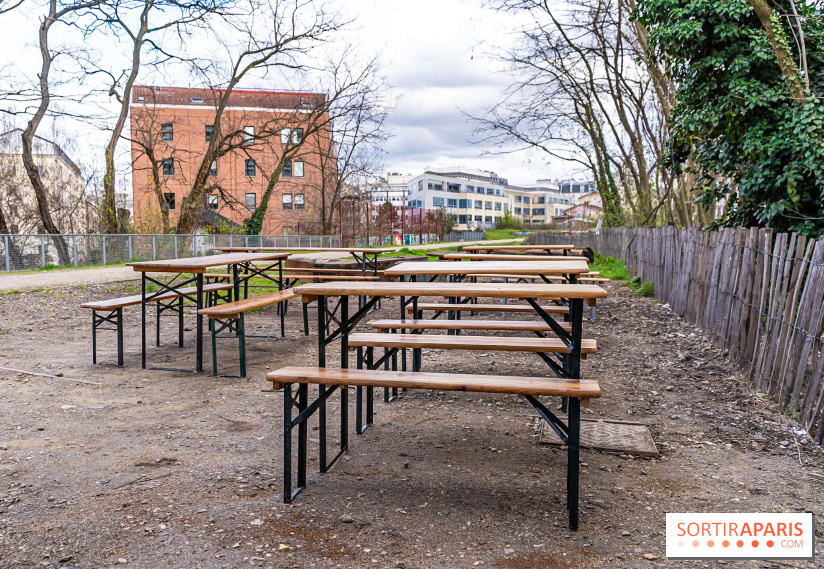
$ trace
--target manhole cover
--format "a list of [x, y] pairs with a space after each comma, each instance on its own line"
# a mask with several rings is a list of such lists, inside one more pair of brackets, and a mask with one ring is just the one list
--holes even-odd
[[[581, 447], [612, 452], [618, 452], [636, 456], [651, 457], [659, 457], [658, 452], [648, 427], [644, 424], [602, 419], [581, 419]], [[564, 445], [556, 433], [542, 420], [539, 440], [541, 444], [560, 446]], [[567, 417], [561, 417], [565, 422]]]

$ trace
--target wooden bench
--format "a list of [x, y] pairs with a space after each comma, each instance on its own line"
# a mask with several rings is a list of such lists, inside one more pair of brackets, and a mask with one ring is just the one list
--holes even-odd
[[[578, 511], [581, 404], [602, 395], [597, 381], [518, 376], [491, 376], [467, 374], [452, 374], [302, 367], [287, 367], [268, 373], [267, 378], [277, 390], [283, 390], [284, 412], [283, 420], [284, 430], [283, 450], [284, 466], [284, 503], [290, 503], [299, 492], [306, 487], [308, 448], [308, 420], [318, 409], [325, 409], [325, 400], [339, 388], [342, 393], [342, 403], [348, 401], [346, 394], [348, 385], [357, 387], [356, 433], [360, 433], [372, 423], [373, 391], [375, 387], [509, 394], [522, 395], [567, 445], [567, 506], [570, 528], [576, 530], [578, 526]], [[341, 405], [341, 452], [326, 466], [325, 414], [320, 439], [322, 473], [348, 449], [348, 405]], [[565, 424], [545, 407], [537, 397], [542, 396], [569, 397], [568, 418]], [[294, 491], [292, 483], [292, 432], [295, 428], [299, 431], [297, 455], [297, 483]], [[309, 403], [308, 384], [320, 385], [318, 399]], [[367, 388], [366, 407], [366, 424], [363, 429], [362, 390]], [[298, 384], [296, 397], [292, 393], [292, 384]], [[299, 414], [293, 418], [294, 406]]]
[[250, 335], [245, 332], [244, 314], [249, 311], [277, 304], [281, 307], [279, 311], [281, 330], [281, 337], [285, 336], [285, 307], [281, 304], [298, 295], [290, 289], [265, 294], [203, 309], [199, 313], [209, 318], [209, 328], [211, 332], [213, 375], [218, 377], [217, 354], [216, 341], [220, 332], [227, 329], [233, 335], [227, 337], [237, 337], [239, 344], [240, 373], [238, 377], [246, 377], [246, 353], [245, 338], [250, 337], [271, 337], [273, 336]]
[[[124, 363], [123, 350], [123, 321], [122, 312], [123, 308], [142, 304], [143, 298], [141, 294], [124, 297], [88, 302], [81, 304], [81, 308], [91, 309], [93, 317], [92, 339], [93, 343], [93, 364], [97, 364], [97, 329], [117, 330], [118, 357], [117, 365], [122, 367]], [[147, 292], [148, 301], [156, 301], [156, 345], [160, 346], [160, 315], [167, 310], [172, 310], [178, 314], [179, 324], [178, 345], [183, 347], [183, 301], [185, 296], [197, 294], [197, 287], [185, 287], [176, 292], [168, 292], [153, 296]], [[225, 299], [219, 294], [233, 289], [232, 285], [224, 283], [212, 283], [203, 285], [203, 291], [206, 295], [206, 306], [217, 304], [218, 300]], [[106, 323], [115, 325], [114, 329], [100, 327]], [[173, 303], [163, 304], [170, 299], [178, 302], [176, 307]], [[98, 312], [106, 312], [103, 317]]]
[[[427, 311], [436, 311], [436, 316], [446, 311], [500, 312], [525, 313], [534, 313], [535, 311], [530, 305], [522, 304], [477, 304], [465, 303], [461, 304], [435, 303], [431, 303], [417, 302], [417, 308], [418, 312]], [[542, 306], [545, 312], [552, 314], [568, 314], [569, 308], [565, 306], [560, 306], [551, 305], [547, 306]], [[414, 305], [407, 305], [406, 310], [410, 313], [414, 311]]]
[[[541, 338], [523, 337], [477, 336], [464, 335], [460, 336], [414, 334], [359, 333], [349, 334], [349, 345], [350, 351], [359, 347], [375, 347], [421, 349], [441, 349], [511, 351], [517, 351], [543, 353], [570, 353], [570, 349], [564, 341], [558, 338], [546, 337]], [[586, 354], [597, 352], [597, 341], [593, 339], [582, 339], [581, 350], [582, 358]]]
[[[548, 332], [552, 331], [550, 326], [544, 322], [534, 321], [522, 321], [470, 320], [428, 320], [414, 319], [410, 320], [382, 319], [370, 323], [371, 327], [380, 330], [412, 329], [451, 330], [474, 330], [507, 331]], [[567, 331], [571, 332], [571, 323], [565, 322], [558, 324]]]

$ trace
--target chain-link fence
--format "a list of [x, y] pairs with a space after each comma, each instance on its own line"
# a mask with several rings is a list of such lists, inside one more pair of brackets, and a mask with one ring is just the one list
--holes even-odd
[[114, 264], [133, 261], [190, 257], [217, 253], [216, 248], [236, 246], [243, 247], [265, 246], [284, 247], [340, 247], [340, 236], [286, 235], [195, 235], [156, 234], [101, 235], [97, 234], [57, 235], [14, 234], [0, 236], [0, 272], [37, 269], [49, 266], [82, 266]]

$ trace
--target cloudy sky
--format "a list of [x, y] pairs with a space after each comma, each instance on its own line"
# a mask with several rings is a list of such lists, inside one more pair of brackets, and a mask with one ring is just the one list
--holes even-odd
[[[496, 72], [488, 54], [498, 47], [511, 45], [517, 22], [510, 17], [484, 8], [481, 0], [339, 0], [346, 14], [355, 19], [356, 34], [366, 50], [380, 53], [386, 65], [386, 73], [397, 105], [389, 120], [389, 128], [393, 136], [386, 149], [385, 163], [387, 171], [416, 174], [428, 166], [462, 166], [494, 171], [516, 184], [529, 184], [540, 178], [553, 179], [577, 174], [559, 162], [547, 164], [544, 157], [524, 154], [484, 155], [485, 148], [472, 144], [473, 126], [464, 113], [479, 114], [484, 104], [493, 104], [511, 81], [506, 73]], [[42, 8], [2, 16], [3, 35], [1, 40], [3, 67], [16, 66], [39, 69], [39, 58], [35, 45], [37, 21]], [[96, 124], [80, 124], [69, 127], [79, 138], [76, 152], [98, 154], [88, 148], [105, 143], [105, 135]], [[105, 59], [107, 49], [99, 50]]]

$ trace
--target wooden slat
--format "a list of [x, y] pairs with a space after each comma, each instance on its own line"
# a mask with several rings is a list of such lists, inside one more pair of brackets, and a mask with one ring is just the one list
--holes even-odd
[[[502, 337], [491, 336], [403, 334], [371, 333], [357, 333], [349, 335], [349, 345], [351, 350], [357, 347], [386, 347], [440, 349], [540, 352], [563, 353], [570, 353], [569, 349], [563, 341], [558, 338]], [[597, 342], [593, 339], [582, 339], [581, 354], [597, 353]]]
[[[551, 327], [546, 322], [506, 320], [501, 321], [485, 320], [450, 320], [446, 319], [424, 320], [381, 319], [370, 323], [371, 327], [378, 329], [422, 329], [445, 330], [479, 330], [502, 331], [552, 331]], [[559, 322], [560, 327], [571, 332], [571, 323], [565, 322]]]
[[213, 255], [164, 260], [132, 262], [125, 264], [140, 272], [170, 272], [193, 273], [204, 273], [209, 267], [223, 266], [249, 262], [284, 259], [290, 255], [285, 253], [231, 253], [225, 254]]
[[[89, 302], [81, 304], [81, 308], [87, 308], [97, 310], [112, 310], [123, 307], [141, 304], [142, 296], [138, 294], [125, 297]], [[197, 293], [197, 287], [187, 287], [180, 290], [180, 294], [172, 292], [168, 292], [154, 297], [148, 301], [152, 302], [159, 300], [166, 300], [179, 297], [183, 294], [190, 295]], [[233, 285], [226, 283], [212, 283], [203, 285], [203, 293], [209, 292], [232, 289]], [[147, 297], [151, 294], [147, 292]]]
[[544, 255], [527, 255], [505, 254], [460, 253], [447, 253], [443, 255], [443, 259], [453, 261], [466, 260], [485, 261], [483, 260], [508, 261], [535, 261], [554, 262], [577, 261], [583, 261], [588, 262], [588, 258], [581, 256], [566, 256]]
[[575, 248], [575, 246], [566, 244], [562, 245], [499, 245], [491, 244], [489, 245], [473, 245], [463, 246], [462, 250], [466, 251], [489, 250], [517, 251], [538, 250], [543, 250], [547, 251], [554, 250], [571, 250]]
[[407, 282], [342, 282], [338, 283], [315, 283], [300, 285], [294, 289], [302, 295], [321, 296], [363, 295], [368, 296], [427, 296], [513, 298], [554, 299], [579, 299], [603, 298], [608, 295], [605, 290], [595, 285], [573, 284], [483, 283], [449, 283], [437, 282], [429, 283]]
[[552, 275], [581, 274], [589, 271], [588, 264], [584, 261], [549, 262], [539, 261], [524, 262], [520, 261], [467, 261], [458, 263], [433, 261], [425, 261], [421, 262], [405, 262], [397, 264], [385, 270], [384, 275], [389, 276], [416, 275], [446, 275], [503, 274], [528, 275]]
[[371, 248], [353, 247], [349, 248], [321, 247], [283, 247], [251, 246], [247, 247], [243, 247], [218, 247], [217, 250], [230, 253], [243, 252], [336, 252], [361, 253], [368, 253], [381, 254], [393, 252], [398, 248]]
[[555, 378], [516, 376], [452, 374], [328, 368], [288, 367], [267, 373], [267, 380], [273, 382], [275, 388], [280, 388], [283, 384], [294, 383], [306, 383], [326, 385], [389, 387], [412, 389], [423, 389], [511, 394], [527, 394], [537, 396], [564, 396], [582, 398], [600, 398], [601, 392], [598, 383], [592, 380], [564, 380]]
[[241, 313], [257, 308], [268, 306], [298, 296], [291, 288], [286, 290], [279, 291], [248, 298], [207, 308], [202, 309], [198, 312], [211, 318], [238, 318]]
[[[535, 313], [531, 305], [519, 304], [472, 304], [468, 303], [462, 304], [428, 303], [419, 302], [417, 306], [419, 311], [431, 310], [434, 311], [461, 311], [494, 312]], [[545, 312], [552, 314], [565, 314], [569, 312], [569, 307], [553, 305], [551, 306], [542, 306]], [[413, 311], [413, 306], [409, 304], [406, 308], [408, 313]]]

